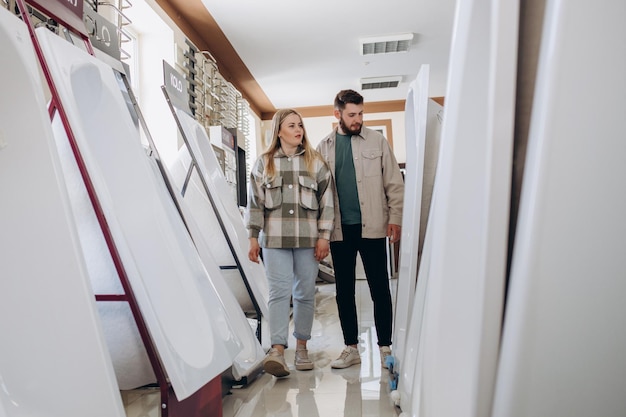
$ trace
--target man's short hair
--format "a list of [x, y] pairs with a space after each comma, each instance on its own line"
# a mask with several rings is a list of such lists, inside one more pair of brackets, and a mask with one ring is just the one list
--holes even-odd
[[350, 89], [346, 90], [341, 90], [336, 96], [334, 102], [334, 107], [339, 110], [345, 109], [346, 104], [350, 103], [358, 105], [362, 104], [364, 100], [362, 95], [355, 91]]

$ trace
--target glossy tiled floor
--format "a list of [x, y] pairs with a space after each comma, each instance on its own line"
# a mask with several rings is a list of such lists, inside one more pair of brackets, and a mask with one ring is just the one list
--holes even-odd
[[[366, 281], [357, 280], [357, 302], [361, 332], [360, 345], [362, 363], [343, 370], [330, 369], [330, 362], [339, 356], [344, 346], [335, 301], [335, 288], [333, 284], [319, 284], [316, 300], [316, 311], [312, 337], [308, 344], [310, 357], [316, 363], [313, 371], [294, 371], [293, 363], [295, 339], [291, 338], [285, 359], [292, 370], [290, 377], [279, 379], [267, 374], [262, 374], [255, 380], [243, 388], [233, 388], [223, 399], [223, 417], [263, 417], [267, 416], [294, 417], [357, 417], [361, 416], [394, 417], [399, 414], [389, 397], [388, 378], [387, 370], [381, 367], [373, 318], [373, 309]], [[122, 393], [128, 417], [159, 417], [157, 406], [159, 402], [158, 391], [143, 390]]]

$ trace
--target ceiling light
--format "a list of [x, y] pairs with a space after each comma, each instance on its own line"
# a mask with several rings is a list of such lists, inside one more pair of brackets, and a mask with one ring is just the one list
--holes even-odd
[[360, 40], [360, 51], [361, 55], [394, 53], [401, 52], [407, 52], [414, 36], [413, 33], [405, 33], [396, 35], [362, 38]]
[[381, 77], [361, 78], [360, 81], [361, 86], [361, 90], [377, 89], [388, 88], [393, 88], [397, 87], [402, 80], [402, 76], [391, 76], [387, 77]]

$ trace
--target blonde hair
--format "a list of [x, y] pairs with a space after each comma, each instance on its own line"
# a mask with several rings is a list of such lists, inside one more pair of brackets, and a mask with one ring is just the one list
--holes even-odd
[[[295, 109], [280, 109], [274, 114], [272, 121], [272, 139], [266, 150], [262, 154], [265, 162], [264, 175], [268, 178], [273, 178], [276, 174], [276, 167], [274, 161], [274, 156], [281, 146], [278, 135], [281, 125], [287, 117], [293, 114], [297, 115], [302, 123], [302, 117]], [[303, 131], [302, 141], [300, 146], [304, 151], [303, 156], [306, 164], [307, 170], [314, 177], [313, 169], [313, 165], [316, 158], [321, 158], [316, 150], [311, 146], [303, 123], [302, 127]]]

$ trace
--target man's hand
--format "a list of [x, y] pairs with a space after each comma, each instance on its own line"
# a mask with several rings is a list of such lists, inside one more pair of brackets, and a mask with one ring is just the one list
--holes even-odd
[[391, 243], [395, 243], [399, 241], [401, 236], [401, 226], [393, 224], [389, 224], [388, 227], [387, 231], [387, 235], [389, 238]]

